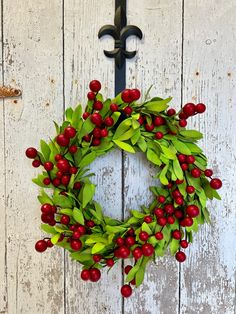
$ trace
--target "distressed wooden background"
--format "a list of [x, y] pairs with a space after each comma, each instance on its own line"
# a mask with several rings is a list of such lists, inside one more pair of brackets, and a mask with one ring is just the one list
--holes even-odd
[[[217, 176], [223, 177], [222, 201], [208, 204], [212, 215], [212, 226], [203, 226], [189, 250], [187, 262], [180, 267], [170, 255], [159, 260], [157, 266], [150, 266], [144, 283], [129, 300], [121, 300], [119, 290], [122, 280], [120, 266], [116, 267], [98, 284], [83, 283], [80, 279], [80, 267], [60, 249], [55, 248], [40, 255], [34, 251], [34, 243], [41, 235], [39, 228], [40, 220], [39, 205], [36, 199], [37, 189], [30, 180], [37, 171], [32, 169], [23, 154], [27, 146], [37, 146], [41, 137], [46, 139], [54, 133], [52, 120], [62, 121], [64, 108], [85, 101], [88, 84], [91, 79], [99, 79], [103, 84], [103, 93], [109, 96], [113, 94], [114, 76], [113, 61], [105, 58], [102, 50], [113, 48], [113, 40], [109, 38], [97, 40], [97, 32], [104, 24], [113, 23], [114, 11], [114, 1], [110, 0], [36, 0], [1, 0], [1, 46], [0, 83], [22, 88], [23, 96], [16, 102], [12, 99], [0, 102], [0, 221], [1, 225], [0, 240], [0, 314], [30, 314], [34, 313], [55, 314], [159, 314], [233, 314], [235, 310], [235, 286], [236, 242], [235, 213], [236, 201], [235, 192], [236, 180], [235, 171], [236, 149], [236, 0], [128, 0], [128, 21], [140, 27], [145, 35], [141, 42], [133, 38], [128, 41], [128, 49], [138, 49], [138, 58], [127, 63], [127, 85], [145, 90], [154, 83], [153, 93], [166, 97], [173, 94], [176, 107], [188, 101], [207, 103], [207, 114], [192, 119], [192, 126], [199, 128], [206, 136], [201, 143]], [[140, 155], [125, 155], [123, 166], [120, 152], [116, 151], [98, 160], [91, 166], [96, 173], [95, 181], [98, 185], [96, 197], [104, 206], [104, 210], [114, 217], [121, 217], [123, 202], [126, 216], [129, 208], [137, 208], [140, 203], [148, 203], [152, 169]]]

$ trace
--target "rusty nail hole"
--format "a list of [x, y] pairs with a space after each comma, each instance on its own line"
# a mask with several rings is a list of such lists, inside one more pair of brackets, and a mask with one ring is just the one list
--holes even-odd
[[229, 72], [227, 73], [228, 77], [231, 77], [231, 73]]
[[53, 79], [51, 79], [51, 83], [55, 83], [55, 80]]
[[46, 103], [46, 106], [49, 106], [49, 103]]
[[16, 105], [18, 101], [16, 100], [13, 101]]
[[199, 76], [199, 72], [197, 70], [196, 75], [197, 76]]
[[20, 93], [21, 92], [17, 89], [14, 90], [15, 95], [19, 95]]

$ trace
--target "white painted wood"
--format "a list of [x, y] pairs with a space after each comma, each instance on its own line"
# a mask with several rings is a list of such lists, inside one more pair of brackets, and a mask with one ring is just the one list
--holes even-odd
[[[76, 105], [77, 103], [81, 103], [85, 106], [87, 99], [86, 97], [90, 80], [95, 79], [99, 79], [103, 85], [102, 92], [104, 96], [113, 97], [114, 89], [114, 69], [113, 60], [108, 59], [104, 56], [103, 49], [112, 49], [114, 44], [113, 39], [99, 40], [97, 36], [99, 29], [105, 24], [113, 24], [114, 14], [114, 1], [109, 0], [103, 1], [102, 6], [96, 1], [71, 1], [65, 1], [65, 66], [66, 106]], [[116, 265], [107, 275], [106, 270], [102, 272], [102, 280], [98, 283], [84, 283], [80, 278], [81, 267], [78, 263], [72, 262], [68, 256], [66, 259], [66, 313], [104, 313], [119, 314], [122, 310], [122, 298], [120, 297], [121, 277], [120, 265]], [[96, 198], [102, 206], [105, 213], [113, 217], [121, 218], [122, 209], [121, 200], [121, 151], [114, 151], [106, 156], [98, 158], [91, 166], [91, 172], [97, 173], [93, 181], [97, 185], [96, 194]]]
[[236, 70], [235, 20], [236, 12], [235, 0], [224, 1], [185, 1], [185, 7], [184, 56], [184, 101], [204, 101], [207, 106], [207, 112], [198, 118], [194, 118], [191, 124], [200, 129], [204, 134], [204, 138], [201, 143], [203, 148], [216, 175], [223, 179], [223, 187], [220, 191], [222, 202], [209, 202], [209, 207], [212, 217], [212, 225], [202, 227], [199, 233], [195, 237], [194, 243], [188, 251], [188, 260], [182, 268], [181, 303], [181, 313], [191, 314], [195, 313], [210, 314], [232, 314], [235, 310], [235, 268], [236, 264], [235, 193], [235, 162], [236, 148], [235, 125], [236, 113], [235, 109], [236, 101], [236, 80], [235, 76]]
[[[136, 62], [130, 61], [127, 73], [127, 86], [140, 88], [144, 93], [153, 84], [151, 96], [158, 95], [162, 97], [174, 96], [173, 102], [178, 108], [180, 104], [181, 78], [181, 11], [182, 9], [180, 1], [139, 1], [138, 7], [135, 1], [128, 1], [128, 21], [130, 24], [134, 23], [143, 30], [144, 38], [142, 42], [131, 40], [128, 43], [128, 50], [137, 49], [138, 51]], [[144, 283], [138, 289], [134, 289], [134, 293], [133, 297], [125, 301], [125, 313], [144, 313], [148, 314], [157, 313], [165, 314], [174, 313], [178, 313], [179, 277], [178, 265], [172, 257], [167, 256], [158, 260], [158, 265], [148, 265], [146, 276]], [[129, 215], [128, 209], [140, 209], [139, 206], [145, 204], [147, 206], [154, 197], [148, 189], [151, 185], [158, 184], [157, 180], [151, 178], [157, 171], [146, 161], [146, 157], [140, 154], [136, 156], [125, 154], [125, 202], [126, 216]]]
[[11, 99], [5, 101], [5, 121], [6, 201], [7, 249], [7, 276], [8, 306], [6, 313], [11, 314], [28, 313], [63, 313], [63, 278], [64, 274], [63, 259], [63, 252], [59, 249], [54, 248], [41, 255], [34, 250], [34, 244], [42, 235], [40, 228], [40, 206], [37, 200], [37, 187], [32, 184], [31, 179], [38, 171], [32, 170], [30, 161], [26, 159], [24, 153], [26, 148], [31, 145], [37, 147], [41, 138], [49, 139], [49, 135], [54, 133], [52, 120], [62, 120], [62, 6], [60, 1], [53, 0], [49, 1], [40, 0], [38, 1], [3, 1], [4, 31], [4, 68], [5, 84], [22, 88], [23, 96], [16, 103]]

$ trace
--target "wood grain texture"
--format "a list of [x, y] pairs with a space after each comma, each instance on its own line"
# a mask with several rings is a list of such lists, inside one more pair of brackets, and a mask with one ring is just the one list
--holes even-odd
[[[152, 95], [158, 95], [165, 98], [174, 94], [173, 104], [180, 107], [181, 75], [181, 17], [182, 7], [180, 1], [148, 1], [139, 1], [139, 6], [135, 5], [135, 1], [128, 1], [128, 17], [129, 23], [137, 25], [143, 31], [144, 37], [142, 42], [131, 39], [128, 43], [128, 49], [138, 49], [137, 57], [135, 62], [130, 62], [127, 73], [127, 78], [128, 86], [140, 88], [144, 93], [153, 83]], [[125, 301], [125, 313], [143, 313], [147, 314], [158, 313], [165, 314], [174, 313], [178, 313], [179, 277], [179, 272], [178, 265], [172, 257], [168, 256], [158, 259], [157, 265], [153, 264], [148, 266], [145, 280], [142, 286], [134, 291], [133, 297]], [[125, 154], [125, 174], [124, 183], [126, 216], [129, 215], [128, 209], [140, 209], [140, 205], [147, 205], [154, 197], [148, 189], [149, 186], [158, 184], [158, 181], [151, 178], [158, 171], [148, 163], [145, 156], [140, 154], [134, 156]]]
[[42, 255], [38, 254], [34, 249], [35, 242], [43, 236], [40, 230], [40, 206], [37, 200], [38, 189], [32, 184], [31, 179], [38, 172], [30, 167], [30, 161], [25, 159], [24, 152], [29, 145], [38, 147], [40, 138], [49, 139], [49, 135], [54, 133], [52, 120], [62, 120], [62, 30], [62, 7], [59, 1], [7, 1], [3, 2], [4, 30], [4, 75], [6, 85], [19, 86], [23, 92], [23, 97], [16, 102], [12, 99], [5, 100], [5, 133], [6, 191], [7, 256], [7, 279], [8, 301], [6, 313], [10, 314], [29, 313], [63, 313], [63, 252], [56, 248], [48, 251]]
[[[97, 36], [99, 28], [106, 24], [113, 23], [114, 13], [114, 3], [110, 0], [103, 1], [103, 5], [98, 5], [97, 1], [75, 1], [71, 0], [65, 2], [65, 96], [65, 100], [66, 106], [76, 105], [78, 103], [82, 103], [84, 107], [87, 101], [86, 97], [90, 80], [95, 79], [99, 79], [103, 84], [102, 92], [105, 97], [113, 97], [114, 89], [113, 81], [114, 75], [114, 69], [113, 60], [108, 59], [104, 56], [103, 49], [110, 49], [113, 45], [113, 40], [99, 40]], [[121, 284], [122, 277], [121, 276], [120, 265], [116, 265], [107, 275], [105, 270], [102, 274], [102, 280], [96, 284], [84, 282], [80, 279], [81, 266], [77, 262], [72, 262], [69, 256], [66, 257], [66, 313], [104, 313], [119, 314], [122, 310], [122, 301], [119, 291]], [[98, 158], [91, 166], [91, 171], [96, 174], [92, 181], [97, 185], [95, 198], [102, 206], [105, 213], [113, 217], [121, 218], [122, 209], [121, 184], [121, 152], [116, 150], [103, 157]]]
[[188, 251], [189, 258], [182, 268], [181, 303], [181, 313], [190, 314], [194, 313], [211, 314], [233, 314], [235, 310], [236, 233], [235, 224], [236, 219], [235, 202], [235, 186], [236, 182], [235, 173], [236, 141], [235, 130], [236, 108], [236, 96], [235, 92], [236, 82], [236, 67], [235, 60], [236, 52], [235, 37], [236, 33], [235, 26], [236, 6], [235, 1], [189, 1], [185, 1], [184, 32], [184, 101], [205, 102], [207, 106], [207, 111], [204, 115], [192, 119], [191, 125], [201, 130], [205, 134], [201, 144], [209, 160], [209, 164], [214, 170], [215, 176], [223, 178], [223, 187], [220, 191], [222, 202], [209, 202], [209, 208], [212, 218], [212, 225], [202, 227], [200, 231], [195, 237], [194, 243]]

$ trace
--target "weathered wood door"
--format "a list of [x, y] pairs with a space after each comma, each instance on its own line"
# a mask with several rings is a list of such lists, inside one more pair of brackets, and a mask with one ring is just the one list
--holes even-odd
[[[105, 58], [103, 50], [113, 48], [113, 40], [108, 38], [98, 41], [97, 34], [100, 27], [108, 23], [113, 23], [114, 11], [114, 0], [97, 1], [91, 0], [27, 0], [21, 1], [1, 0], [1, 77], [1, 83], [22, 88], [23, 96], [16, 102], [11, 99], [0, 102], [0, 210], [1, 214], [0, 289], [0, 313], [11, 314], [30, 314], [34, 313], [57, 314], [133, 313], [138, 314], [196, 314], [233, 314], [235, 309], [235, 210], [236, 200], [234, 190], [236, 183], [235, 170], [236, 138], [235, 133], [236, 105], [236, 0], [137, 0], [128, 0], [128, 21], [140, 27], [145, 35], [141, 43], [132, 38], [128, 42], [128, 49], [138, 49], [138, 58], [127, 63], [127, 85], [144, 90], [154, 83], [153, 93], [165, 96], [173, 95], [176, 106], [187, 101], [201, 101], [207, 103], [207, 114], [193, 120], [192, 124], [206, 134], [202, 145], [217, 175], [223, 177], [222, 201], [218, 203], [212, 202], [209, 206], [212, 216], [212, 226], [202, 227], [189, 251], [188, 261], [180, 267], [173, 258], [167, 256], [150, 267], [144, 283], [129, 300], [121, 301], [119, 290], [122, 279], [120, 268], [116, 267], [98, 284], [83, 283], [80, 279], [80, 267], [60, 249], [55, 248], [41, 255], [34, 251], [34, 244], [41, 234], [39, 227], [40, 222], [39, 205], [36, 199], [37, 187], [32, 185], [31, 178], [35, 173], [23, 155], [27, 145], [37, 146], [41, 137], [47, 139], [54, 133], [52, 120], [62, 121], [64, 108], [85, 101], [88, 84], [91, 79], [99, 79], [103, 84], [103, 93], [109, 96], [114, 93], [114, 62]], [[152, 171], [149, 164], [138, 155], [125, 155], [123, 164], [120, 151], [116, 151], [94, 162], [91, 169], [97, 174], [94, 180], [98, 185], [96, 197], [103, 205], [106, 212], [115, 217], [121, 217], [123, 205], [127, 216], [129, 208], [137, 208], [140, 203], [147, 203], [150, 196], [147, 191]]]

